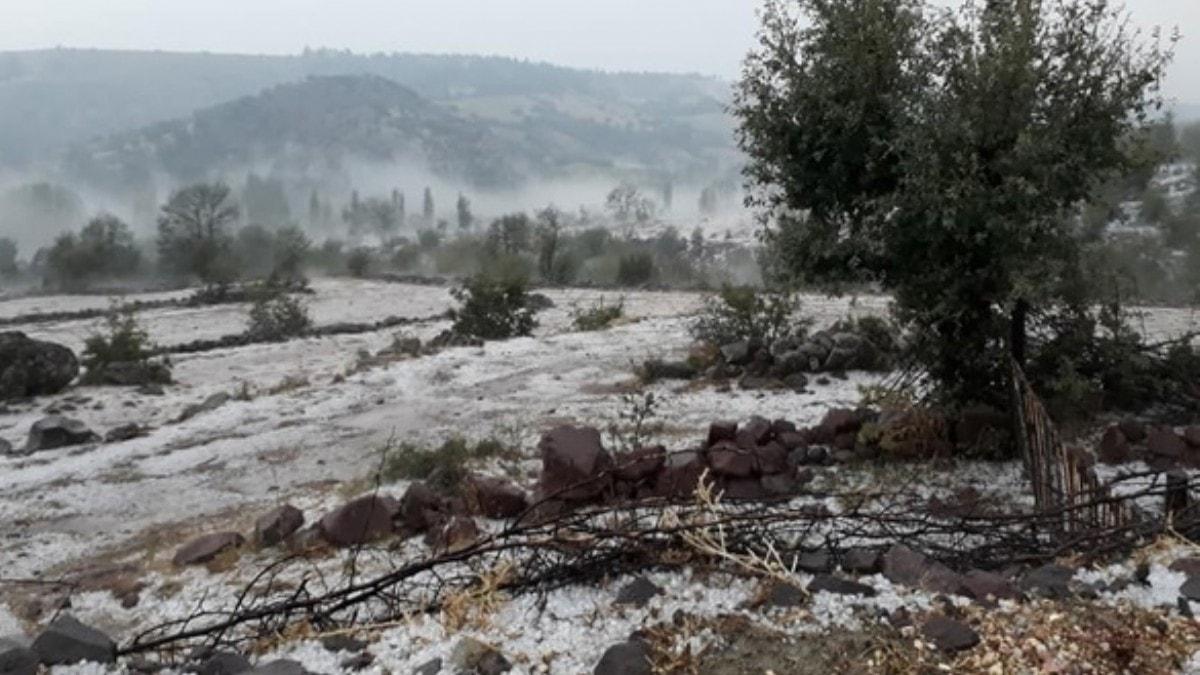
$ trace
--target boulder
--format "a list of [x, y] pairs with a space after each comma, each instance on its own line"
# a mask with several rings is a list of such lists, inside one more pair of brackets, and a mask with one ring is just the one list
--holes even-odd
[[243, 537], [235, 532], [221, 532], [202, 536], [192, 540], [180, 547], [176, 552], [173, 558], [173, 563], [177, 566], [185, 566], [201, 564], [209, 562], [225, 552], [242, 546], [245, 542]]
[[763, 486], [760, 480], [756, 478], [732, 478], [719, 482], [719, 490], [725, 499], [736, 501], [756, 501], [768, 499], [772, 496]]
[[643, 641], [633, 640], [612, 645], [606, 650], [593, 670], [593, 675], [652, 675], [655, 671], [652, 665], [651, 656], [648, 646]]
[[200, 403], [188, 405], [176, 419], [176, 422], [184, 422], [198, 415], [214, 411], [228, 403], [232, 398], [227, 392], [218, 392], [210, 396]]
[[1127, 463], [1133, 459], [1129, 441], [1119, 427], [1115, 425], [1106, 429], [1098, 445], [1096, 454], [1101, 462], [1111, 465]]
[[1134, 418], [1127, 418], [1122, 420], [1118, 423], [1118, 427], [1129, 442], [1135, 444], [1140, 443], [1146, 440], [1148, 431], [1146, 425], [1142, 422]]
[[[802, 480], [798, 480], [797, 475], [790, 472], [784, 472], [780, 473], [764, 475], [760, 478], [760, 482], [763, 489], [770, 497], [784, 497], [795, 495], [799, 490], [802, 484]], [[808, 480], [812, 480], [812, 473], [805, 474]]]
[[1188, 451], [1188, 447], [1185, 441], [1172, 429], [1165, 427], [1152, 427], [1148, 432], [1146, 441], [1147, 451], [1154, 457], [1170, 461], [1177, 461], [1183, 458]]
[[590, 427], [561, 426], [545, 434], [539, 444], [542, 461], [541, 489], [543, 494], [567, 501], [590, 501], [604, 494], [611, 482], [607, 474], [613, 466], [613, 460], [602, 445], [599, 431]]
[[792, 563], [795, 569], [810, 574], [819, 574], [831, 572], [833, 568], [833, 561], [829, 553], [822, 551], [810, 551], [800, 553], [793, 557]]
[[1180, 595], [1190, 601], [1200, 602], [1200, 576], [1194, 575], [1187, 578], [1180, 588]]
[[426, 540], [430, 547], [440, 552], [454, 553], [466, 549], [479, 540], [482, 534], [474, 519], [463, 516], [452, 516], [442, 524], [429, 530], [426, 536]]
[[272, 510], [258, 518], [255, 523], [255, 542], [261, 546], [271, 546], [281, 543], [303, 526], [305, 521], [303, 513], [296, 507], [289, 505], [285, 505]]
[[771, 441], [759, 447], [754, 452], [757, 463], [757, 470], [763, 474], [770, 475], [783, 473], [789, 469], [788, 451], [782, 444], [776, 441]]
[[810, 594], [825, 592], [838, 595], [854, 595], [872, 597], [876, 596], [876, 590], [868, 585], [826, 574], [817, 574], [806, 588]]
[[807, 450], [808, 444], [807, 434], [799, 432], [784, 432], [777, 435], [777, 441], [786, 449], [790, 451], [799, 450]]
[[730, 442], [735, 442], [737, 437], [738, 427], [738, 422], [721, 421], [715, 422], [710, 425], [707, 438], [706, 447], [711, 447], [723, 441]]
[[342, 652], [361, 652], [369, 646], [368, 642], [356, 638], [351, 635], [343, 633], [338, 633], [326, 637], [321, 640], [322, 647], [327, 651], [335, 653]]
[[747, 450], [751, 450], [767, 443], [772, 437], [772, 423], [764, 418], [755, 416], [739, 429], [736, 435], [736, 443], [738, 447]]
[[1200, 449], [1200, 426], [1193, 425], [1186, 428], [1183, 435], [1185, 441], [1192, 449]]
[[36, 675], [39, 669], [39, 659], [35, 652], [30, 649], [22, 637], [0, 637], [0, 675]]
[[921, 582], [929, 571], [930, 563], [926, 556], [900, 544], [892, 547], [885, 553], [882, 559], [882, 572], [885, 578], [896, 584], [913, 587], [919, 586]]
[[864, 548], [854, 548], [846, 552], [841, 561], [841, 568], [847, 572], [854, 574], [868, 575], [880, 572], [882, 568], [882, 557], [878, 551]]
[[79, 374], [79, 363], [74, 353], [66, 347], [59, 344], [31, 339], [21, 332], [0, 332], [0, 401], [20, 399], [37, 396], [53, 395], [65, 389]]
[[1033, 570], [1024, 575], [1020, 582], [1020, 587], [1027, 593], [1045, 598], [1061, 600], [1069, 598], [1072, 594], [1069, 585], [1075, 574], [1074, 570], [1060, 565], [1048, 564]]
[[978, 634], [966, 624], [941, 615], [936, 615], [927, 620], [922, 626], [921, 631], [924, 637], [939, 649], [946, 652], [957, 652], [972, 648], [981, 642]]
[[503, 519], [514, 518], [525, 512], [531, 506], [525, 491], [510, 482], [496, 478], [477, 476], [470, 476], [466, 486], [466, 500], [468, 509], [472, 512], [491, 519]]
[[638, 482], [650, 478], [659, 472], [666, 462], [666, 448], [662, 445], [639, 448], [625, 454], [617, 455], [614, 459], [615, 468], [614, 475], [620, 480], [631, 482]]
[[113, 428], [105, 434], [104, 439], [105, 443], [114, 443], [126, 441], [141, 437], [146, 435], [146, 430], [140, 425], [136, 423], [130, 423]]
[[498, 675], [509, 671], [512, 667], [508, 660], [495, 648], [471, 637], [465, 637], [454, 647], [451, 657], [451, 664], [457, 671], [463, 671], [480, 675]]
[[25, 448], [26, 452], [34, 452], [81, 445], [98, 442], [100, 437], [79, 420], [70, 419], [60, 415], [51, 415], [35, 422], [31, 427]]
[[399, 517], [404, 527], [409, 533], [414, 534], [425, 532], [433, 525], [443, 522], [448, 511], [447, 501], [439, 495], [428, 485], [422, 482], [413, 482], [401, 498], [399, 505]]
[[249, 660], [240, 654], [233, 652], [216, 652], [208, 655], [201, 659], [198, 664], [187, 671], [200, 675], [235, 675], [251, 671], [253, 667]]
[[723, 442], [709, 449], [708, 454], [709, 464], [714, 475], [735, 478], [746, 478], [754, 475], [758, 464], [758, 459], [753, 451], [743, 449], [727, 442]]
[[807, 594], [799, 588], [789, 583], [773, 583], [768, 590], [763, 601], [764, 606], [771, 608], [791, 608], [804, 606], [808, 598]]
[[638, 576], [619, 590], [614, 604], [621, 605], [632, 605], [638, 607], [643, 607], [654, 597], [662, 594], [663, 590], [644, 576]]
[[104, 364], [88, 371], [84, 377], [84, 381], [89, 384], [108, 386], [137, 386], [170, 384], [172, 380], [171, 369], [164, 363], [153, 361], [131, 361], [127, 362], [116, 362]]
[[98, 630], [81, 623], [69, 614], [62, 614], [55, 619], [35, 640], [32, 648], [42, 664], [50, 666], [72, 664], [84, 662], [107, 663], [116, 663], [116, 644], [109, 636]]
[[685, 497], [693, 494], [707, 469], [707, 465], [698, 451], [687, 451], [668, 456], [664, 466], [656, 478], [654, 488], [654, 494], [661, 497], [672, 498]]
[[364, 544], [391, 534], [393, 529], [392, 520], [399, 510], [399, 506], [393, 499], [374, 495], [369, 495], [354, 500], [325, 515], [318, 524], [321, 535], [328, 542], [336, 546], [352, 546]]
[[980, 570], [973, 570], [962, 576], [962, 594], [978, 602], [987, 602], [991, 600], [1020, 600], [1023, 595], [1014, 583], [999, 574]]
[[691, 380], [699, 374], [695, 368], [687, 361], [666, 361], [655, 359], [644, 361], [641, 371], [644, 381], [651, 382], [663, 380]]
[[7, 441], [1, 438], [0, 439], [0, 456], [14, 454], [14, 449], [12, 445]]
[[843, 408], [828, 411], [818, 426], [814, 430], [814, 434], [820, 444], [831, 444], [839, 435], [852, 434], [857, 434], [862, 425], [861, 417], [853, 410]]

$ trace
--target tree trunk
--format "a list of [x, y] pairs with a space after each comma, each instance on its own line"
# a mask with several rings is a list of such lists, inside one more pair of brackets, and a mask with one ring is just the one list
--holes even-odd
[[1026, 363], [1027, 341], [1026, 330], [1028, 314], [1030, 308], [1028, 302], [1023, 299], [1019, 299], [1013, 309], [1010, 318], [1010, 353], [1015, 362], [1024, 370]]

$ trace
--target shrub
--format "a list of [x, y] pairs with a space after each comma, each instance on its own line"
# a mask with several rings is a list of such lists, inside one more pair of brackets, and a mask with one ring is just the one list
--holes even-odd
[[364, 247], [360, 247], [353, 250], [347, 258], [346, 263], [347, 268], [351, 275], [357, 278], [365, 278], [369, 272], [372, 262], [372, 258], [371, 251]]
[[533, 310], [530, 306], [526, 280], [519, 278], [495, 279], [482, 275], [478, 275], [468, 280], [464, 285], [451, 291], [453, 296], [462, 305], [452, 312], [453, 324], [452, 331], [460, 335], [484, 339], [501, 339], [530, 335], [537, 324]]
[[266, 291], [261, 294], [250, 309], [248, 327], [246, 333], [251, 339], [261, 341], [281, 341], [307, 333], [312, 327], [312, 322], [305, 304], [298, 299], [285, 293]]
[[651, 282], [658, 276], [653, 255], [648, 252], [635, 252], [620, 256], [616, 280], [620, 286], [641, 286]]
[[386, 450], [380, 477], [385, 482], [395, 482], [401, 480], [419, 480], [428, 482], [434, 487], [453, 492], [460, 487], [468, 474], [467, 466], [468, 462], [513, 454], [504, 444], [494, 439], [485, 439], [473, 444], [459, 436], [445, 441], [439, 448], [429, 448], [406, 443]]
[[745, 340], [758, 342], [769, 347], [778, 339], [789, 333], [796, 335], [804, 333], [810, 324], [811, 320], [798, 318], [800, 307], [797, 296], [792, 291], [764, 291], [749, 287], [739, 287], [726, 285], [717, 295], [706, 298], [701, 314], [691, 323], [690, 332], [695, 339], [720, 346]]
[[[86, 371], [83, 381], [90, 384], [124, 384], [169, 383], [171, 379], [170, 361], [154, 359], [154, 346], [131, 308], [114, 306], [105, 320], [104, 329], [96, 331], [86, 339], [81, 361]], [[123, 372], [119, 374], [112, 369], [113, 364], [121, 364]]]
[[616, 321], [624, 316], [624, 298], [619, 299], [616, 304], [606, 304], [602, 297], [596, 303], [585, 309], [575, 306], [571, 310], [572, 323], [576, 331], [595, 331], [608, 329]]

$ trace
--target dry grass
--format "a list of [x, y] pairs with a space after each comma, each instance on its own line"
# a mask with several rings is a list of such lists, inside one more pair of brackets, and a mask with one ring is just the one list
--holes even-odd
[[442, 604], [441, 621], [448, 631], [457, 632], [469, 627], [478, 630], [485, 630], [491, 626], [491, 617], [507, 602], [507, 597], [499, 590], [514, 577], [514, 568], [507, 562], [481, 575], [476, 584], [446, 597]]

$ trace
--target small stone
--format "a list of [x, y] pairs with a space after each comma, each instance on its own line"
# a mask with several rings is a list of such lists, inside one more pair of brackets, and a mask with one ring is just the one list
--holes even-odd
[[232, 652], [218, 652], [210, 655], [191, 671], [199, 675], [235, 675], [252, 670], [253, 666], [243, 655]]
[[1181, 596], [1191, 601], [1195, 601], [1200, 602], [1200, 576], [1190, 576], [1180, 588]]
[[645, 577], [639, 576], [621, 588], [614, 603], [620, 605], [632, 605], [640, 608], [645, 606], [651, 599], [663, 593], [662, 589]]
[[1075, 574], [1074, 570], [1060, 565], [1048, 564], [1027, 573], [1021, 580], [1021, 587], [1028, 593], [1051, 599], [1066, 599], [1072, 595], [1069, 585]]
[[964, 623], [939, 615], [928, 619], [922, 627], [922, 635], [940, 649], [946, 652], [957, 652], [972, 648], [980, 642], [980, 638], [976, 632]]
[[437, 675], [442, 671], [443, 661], [439, 658], [435, 658], [417, 667], [412, 675]]
[[369, 495], [351, 501], [326, 515], [319, 521], [319, 528], [323, 537], [330, 543], [342, 547], [360, 545], [384, 537], [392, 532], [392, 519], [399, 509], [399, 505], [391, 498]]
[[333, 652], [358, 652], [368, 648], [368, 643], [346, 634], [335, 634], [321, 639], [322, 646], [328, 651]]
[[504, 656], [493, 647], [473, 638], [466, 637], [462, 639], [455, 647], [452, 653], [451, 660], [454, 667], [462, 671], [473, 672], [479, 675], [499, 675], [510, 670], [512, 666]]
[[95, 443], [100, 440], [99, 436], [92, 431], [81, 421], [64, 417], [60, 415], [51, 415], [35, 422], [31, 427], [25, 449], [27, 453]]
[[811, 552], [803, 552], [793, 558], [794, 565], [797, 570], [810, 574], [820, 574], [830, 572], [833, 568], [833, 562], [831, 557], [827, 552], [817, 551]]
[[593, 675], [652, 675], [653, 671], [649, 650], [646, 644], [638, 639], [613, 645], [607, 649], [593, 671]]
[[763, 603], [766, 607], [773, 608], [790, 608], [802, 606], [806, 603], [808, 597], [806, 593], [795, 586], [785, 583], [775, 583], [770, 588], [767, 593]]
[[363, 670], [369, 667], [374, 663], [375, 659], [374, 655], [368, 652], [362, 652], [343, 660], [340, 664], [340, 668], [344, 671], [353, 671], [355, 672]]
[[850, 573], [864, 575], [876, 574], [882, 570], [882, 558], [878, 551], [860, 548], [848, 550], [841, 562], [842, 569]]
[[282, 659], [270, 662], [259, 666], [248, 672], [252, 675], [313, 675], [311, 672], [304, 668], [302, 664], [294, 660]]
[[173, 563], [177, 566], [186, 566], [207, 563], [226, 551], [236, 549], [244, 544], [244, 538], [236, 532], [224, 532], [205, 535], [195, 539], [180, 547], [176, 552], [173, 558]]

